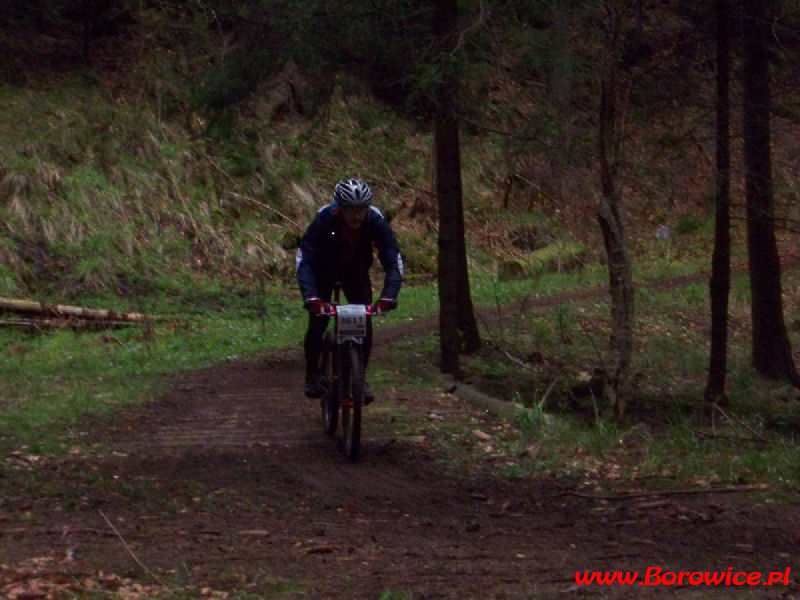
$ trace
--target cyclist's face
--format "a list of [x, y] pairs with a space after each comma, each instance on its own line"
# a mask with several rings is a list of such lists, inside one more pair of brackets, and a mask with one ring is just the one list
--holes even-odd
[[355, 229], [361, 226], [367, 215], [368, 207], [364, 206], [352, 206], [348, 207], [342, 207], [342, 217], [345, 224], [350, 228]]

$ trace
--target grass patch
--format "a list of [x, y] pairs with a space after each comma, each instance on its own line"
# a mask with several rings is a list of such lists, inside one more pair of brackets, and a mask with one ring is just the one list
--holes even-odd
[[[783, 400], [782, 386], [763, 382], [749, 367], [746, 288], [736, 277], [732, 297], [729, 393], [731, 405], [710, 424], [697, 418], [707, 365], [707, 301], [705, 284], [689, 282], [676, 289], [638, 287], [636, 345], [632, 367], [634, 387], [626, 420], [614, 425], [601, 419], [600, 396], [575, 393], [576, 387], [588, 383], [607, 345], [609, 305], [604, 293], [576, 295], [564, 303], [538, 302], [549, 294], [577, 292], [601, 285], [601, 269], [588, 268], [584, 273], [551, 274], [534, 280], [500, 282], [483, 272], [474, 277], [474, 301], [482, 308], [481, 329], [485, 345], [478, 355], [462, 359], [470, 380], [486, 392], [528, 406], [527, 416], [502, 435], [501, 452], [524, 459], [498, 463], [498, 468], [514, 476], [583, 477], [642, 481], [656, 478], [713, 484], [766, 481], [787, 489], [800, 489], [797, 437], [800, 430], [800, 408]], [[86, 415], [108, 412], [153, 397], [169, 375], [259, 353], [266, 349], [299, 345], [306, 321], [295, 290], [289, 284], [243, 284], [232, 286], [196, 277], [164, 279], [158, 285], [171, 293], [139, 297], [120, 307], [109, 296], [84, 297], [84, 304], [181, 316], [180, 323], [102, 333], [57, 332], [43, 336], [0, 330], [0, 339], [9, 351], [0, 365], [0, 420], [5, 445], [24, 445], [34, 453], [60, 452], [81, 443], [81, 424]], [[438, 360], [438, 338], [422, 330], [406, 340], [397, 342], [387, 360], [374, 362], [369, 380], [377, 392], [427, 387]], [[429, 284], [404, 287], [398, 310], [381, 319], [378, 329], [435, 317], [438, 309], [437, 289]], [[386, 413], [384, 426], [413, 430], [413, 425]], [[457, 428], [441, 433], [443, 447], [461, 438]], [[465, 462], [463, 441], [455, 443], [452, 461]]]
[[[524, 303], [524, 299], [533, 297], [537, 282], [510, 282], [514, 289], [490, 281], [476, 286], [483, 301], [490, 299], [489, 290], [498, 298], [514, 298], [481, 323], [484, 346], [478, 354], [461, 360], [471, 382], [489, 394], [527, 406], [529, 410], [509, 430], [498, 434], [495, 448], [497, 469], [513, 476], [559, 477], [626, 482], [635, 485], [724, 485], [765, 482], [781, 490], [800, 490], [800, 474], [797, 459], [800, 454], [800, 408], [786, 384], [765, 382], [749, 365], [749, 306], [746, 276], [736, 276], [733, 282], [731, 300], [728, 392], [730, 405], [719, 409], [710, 422], [700, 411], [708, 363], [708, 296], [706, 280], [685, 281], [673, 287], [637, 286], [635, 346], [631, 371], [633, 379], [626, 418], [620, 424], [604, 421], [601, 390], [591, 391], [591, 375], [602, 363], [609, 336], [609, 304], [605, 296], [575, 296], [558, 305]], [[794, 270], [785, 275], [785, 286], [792, 286], [798, 274]], [[574, 275], [564, 276], [565, 289], [574, 289]], [[465, 452], [462, 444], [453, 443], [449, 446], [454, 455]], [[429, 359], [434, 361], [438, 347], [429, 349]], [[790, 334], [795, 347], [799, 342], [796, 330]], [[673, 273], [683, 276], [684, 268]]]
[[[171, 279], [164, 277], [158, 283], [164, 294], [137, 297], [126, 302], [104, 295], [77, 297], [74, 302], [83, 306], [142, 311], [166, 317], [165, 323], [148, 328], [132, 328], [102, 332], [58, 331], [42, 334], [0, 328], [0, 343], [7, 351], [0, 365], [0, 426], [2, 445], [9, 448], [23, 446], [32, 453], [60, 453], [82, 442], [82, 423], [87, 416], [114, 412], [128, 405], [145, 402], [164, 390], [163, 385], [171, 375], [254, 355], [269, 349], [301, 346], [307, 318], [296, 290], [285, 284], [224, 285], [217, 281], [193, 277]], [[428, 317], [435, 302], [433, 287], [405, 287], [401, 297], [402, 309], [382, 317], [379, 327], [390, 327], [417, 317]], [[379, 365], [372, 374], [377, 388], [396, 385], [400, 380], [391, 370]]]
[[[64, 331], [33, 335], [18, 331], [0, 330], [0, 341], [8, 351], [0, 366], [0, 423], [5, 444], [25, 444], [32, 452], [57, 452], [81, 441], [81, 422], [85, 416], [117, 410], [125, 405], [146, 400], [159, 392], [165, 376], [251, 355], [265, 349], [298, 345], [305, 318], [295, 301], [282, 292], [272, 292], [263, 304], [252, 305], [253, 299], [209, 289], [205, 291], [206, 310], [200, 311], [197, 301], [193, 311], [179, 311], [174, 299], [148, 299], [143, 302], [162, 314], [174, 314], [177, 321], [147, 329], [135, 328], [95, 333]], [[104, 305], [96, 298], [92, 303]]]

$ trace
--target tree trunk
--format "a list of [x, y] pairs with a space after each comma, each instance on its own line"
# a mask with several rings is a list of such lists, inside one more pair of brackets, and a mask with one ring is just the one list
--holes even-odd
[[469, 283], [464, 226], [461, 176], [459, 126], [455, 113], [454, 93], [457, 88], [457, 78], [452, 65], [448, 63], [449, 53], [455, 47], [457, 20], [457, 0], [437, 0], [434, 13], [434, 31], [441, 48], [439, 66], [442, 76], [436, 91], [437, 107], [434, 130], [436, 185], [439, 213], [438, 260], [438, 275], [440, 306], [440, 327], [441, 371], [455, 376], [459, 374], [459, 354], [474, 351], [480, 346], [480, 339], [474, 315]]
[[550, 73], [551, 96], [556, 107], [563, 113], [567, 112], [572, 102], [572, 79], [574, 75], [571, 67], [572, 59], [572, 50], [570, 44], [570, 12], [569, 7], [564, 5], [563, 0], [551, 0], [551, 12], [553, 19], [553, 62]]
[[752, 364], [759, 374], [769, 379], [787, 380], [800, 388], [800, 378], [794, 365], [790, 343], [784, 323], [780, 263], [775, 235], [772, 192], [770, 136], [769, 38], [771, 34], [766, 5], [762, 0], [744, 0], [743, 36], [744, 48], [743, 83], [743, 125], [748, 248], [752, 301]]
[[553, 54], [549, 75], [551, 101], [557, 110], [556, 125], [561, 142], [548, 153], [550, 178], [549, 187], [557, 202], [568, 201], [569, 187], [567, 180], [563, 175], [569, 171], [571, 162], [574, 157], [570, 155], [573, 146], [574, 132], [573, 122], [574, 114], [572, 107], [572, 81], [574, 77], [572, 50], [570, 40], [572, 20], [572, 12], [570, 4], [560, 0], [551, 0], [550, 10], [553, 18], [553, 40], [552, 44]]
[[608, 258], [612, 317], [610, 343], [610, 359], [606, 367], [606, 377], [604, 393], [615, 418], [620, 418], [624, 412], [624, 401], [625, 381], [632, 351], [634, 304], [634, 295], [631, 264], [628, 252], [621, 207], [621, 195], [617, 182], [619, 144], [617, 140], [618, 129], [616, 109], [617, 77], [616, 64], [619, 56], [622, 10], [620, 1], [606, 5], [610, 21], [608, 33], [607, 53], [603, 67], [599, 130], [599, 153], [602, 196], [598, 217]]
[[717, 63], [716, 86], [716, 191], [715, 239], [712, 261], [712, 273], [710, 281], [711, 325], [711, 346], [708, 377], [704, 396], [707, 405], [725, 402], [725, 387], [727, 364], [728, 315], [730, 283], [730, 149], [729, 140], [730, 118], [729, 84], [730, 78], [730, 9], [729, 0], [717, 0]]

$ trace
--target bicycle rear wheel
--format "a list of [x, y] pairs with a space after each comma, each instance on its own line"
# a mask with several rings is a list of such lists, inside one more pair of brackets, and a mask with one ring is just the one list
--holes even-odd
[[335, 363], [336, 356], [333, 337], [333, 333], [329, 332], [324, 336], [320, 372], [326, 390], [321, 399], [322, 422], [325, 432], [329, 435], [334, 435], [336, 431], [338, 422], [340, 390], [340, 384]]
[[344, 383], [343, 390], [344, 390], [342, 406], [342, 429], [345, 453], [348, 459], [353, 462], [358, 460], [360, 451], [361, 421], [364, 387], [364, 374], [360, 346], [351, 345], [346, 348], [346, 357], [347, 363], [342, 371], [347, 380]]

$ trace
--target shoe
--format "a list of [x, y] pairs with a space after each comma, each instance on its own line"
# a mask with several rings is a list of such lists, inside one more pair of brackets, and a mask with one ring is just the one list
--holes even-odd
[[319, 377], [320, 376], [307, 375], [304, 391], [305, 396], [310, 399], [320, 398], [325, 394], [326, 389]]
[[375, 398], [373, 393], [369, 385], [365, 381], [364, 385], [363, 396], [364, 405], [368, 405], [372, 403]]

